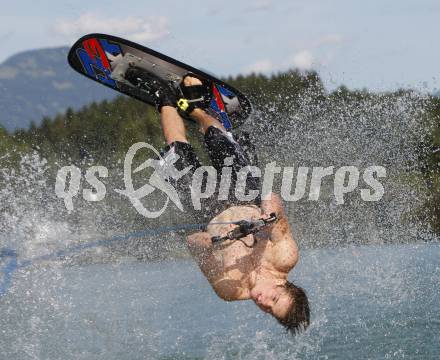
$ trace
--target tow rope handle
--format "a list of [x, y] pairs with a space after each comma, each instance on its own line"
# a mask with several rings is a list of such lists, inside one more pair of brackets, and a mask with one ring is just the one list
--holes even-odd
[[260, 231], [265, 227], [277, 221], [278, 219], [275, 213], [271, 213], [269, 218], [265, 219], [261, 218], [255, 221], [242, 220], [232, 223], [239, 226], [229, 232], [224, 236], [212, 236], [211, 240], [213, 244], [217, 244], [227, 240], [237, 240], [242, 238], [250, 234], [254, 234]]

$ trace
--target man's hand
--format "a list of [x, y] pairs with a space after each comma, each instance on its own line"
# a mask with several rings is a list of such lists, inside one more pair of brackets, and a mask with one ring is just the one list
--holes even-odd
[[279, 221], [280, 220], [286, 217], [281, 199], [278, 194], [273, 193], [271, 193], [263, 199], [260, 207], [263, 212], [263, 217], [268, 218], [269, 218], [271, 213], [275, 213]]

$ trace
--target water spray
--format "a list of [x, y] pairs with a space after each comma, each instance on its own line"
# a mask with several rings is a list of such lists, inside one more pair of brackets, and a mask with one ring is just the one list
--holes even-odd
[[240, 233], [235, 237], [231, 236], [232, 232], [223, 238], [217, 237], [212, 238], [213, 244], [228, 240], [238, 240], [247, 235], [255, 233], [269, 224], [274, 222], [276, 218], [276, 214], [271, 214], [268, 219], [246, 220], [223, 222], [198, 223], [177, 225], [133, 232], [121, 235], [116, 235], [106, 239], [102, 239], [87, 243], [76, 245], [48, 254], [26, 259], [19, 261], [15, 250], [6, 248], [0, 250], [0, 298], [6, 294], [12, 285], [12, 277], [16, 271], [44, 261], [58, 260], [75, 253], [79, 253], [88, 249], [104, 246], [108, 246], [116, 242], [126, 241], [129, 239], [156, 235], [178, 231], [187, 230], [206, 230], [207, 226], [216, 225], [237, 225], [237, 231]]

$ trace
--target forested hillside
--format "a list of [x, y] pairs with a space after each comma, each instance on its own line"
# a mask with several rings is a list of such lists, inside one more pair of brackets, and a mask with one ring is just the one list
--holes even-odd
[[[375, 242], [407, 241], [401, 236], [408, 231], [396, 224], [401, 222], [422, 224], [426, 231], [440, 231], [440, 100], [435, 97], [425, 96], [409, 90], [377, 94], [366, 91], [352, 91], [344, 87], [330, 93], [326, 92], [317, 74], [313, 72], [304, 74], [294, 71], [269, 76], [259, 75], [239, 76], [225, 80], [241, 90], [251, 98], [256, 110], [252, 122], [243, 126], [250, 131], [263, 163], [274, 160], [283, 165], [295, 164], [310, 166], [347, 165], [356, 164], [362, 167], [373, 164], [388, 167], [385, 198], [377, 204], [360, 203], [356, 197], [349, 198], [349, 207], [332, 209], [332, 198], [325, 199], [325, 210], [318, 204], [304, 203], [289, 205], [295, 213], [295, 220], [303, 229], [303, 237], [316, 246], [327, 242], [329, 230], [334, 231], [332, 242], [342, 243], [347, 239], [365, 242], [363, 231], [370, 234], [372, 230], [358, 229], [362, 225], [374, 226], [377, 231]], [[145, 141], [159, 149], [164, 146], [159, 119], [155, 109], [136, 100], [121, 96], [114, 100], [91, 104], [78, 111], [70, 110], [54, 118], [44, 118], [41, 125], [10, 133], [0, 128], [0, 163], [3, 170], [2, 183], [8, 181], [4, 174], [13, 169], [20, 171], [23, 154], [36, 154], [46, 162], [45, 170], [52, 187], [56, 172], [61, 166], [75, 164], [79, 166], [97, 164], [112, 168], [120, 167], [127, 150], [134, 142]], [[188, 124], [189, 137], [199, 154], [203, 154], [201, 137], [194, 125]], [[347, 215], [355, 208], [361, 212], [345, 225]], [[393, 228], [392, 237], [381, 233], [381, 228]]]

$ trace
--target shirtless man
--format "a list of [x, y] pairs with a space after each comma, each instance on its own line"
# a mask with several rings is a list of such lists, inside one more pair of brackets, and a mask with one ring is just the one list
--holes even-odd
[[[289, 224], [279, 197], [273, 193], [262, 200], [258, 197], [254, 202], [245, 204], [232, 200], [228, 204], [228, 208], [215, 216], [206, 231], [198, 232], [187, 237], [187, 243], [190, 251], [198, 265], [218, 296], [226, 301], [253, 300], [260, 309], [272, 315], [287, 329], [294, 333], [301, 329], [305, 329], [309, 324], [309, 308], [307, 296], [304, 291], [287, 280], [288, 274], [298, 261], [298, 248], [293, 238]], [[179, 103], [172, 88], [159, 79], [151, 81], [151, 74], [143, 76], [144, 70], [137, 68], [128, 69], [125, 76], [132, 84], [156, 96], [156, 106], [161, 115], [161, 123], [165, 139], [168, 145], [164, 156], [174, 152], [181, 157], [174, 166], [179, 170], [191, 165], [195, 168], [201, 166], [194, 151], [186, 138], [185, 124], [177, 109]], [[203, 103], [193, 103], [189, 106], [179, 106], [180, 110], [197, 122], [205, 138], [205, 143], [213, 165], [220, 173], [226, 157], [233, 157], [232, 173], [234, 186], [238, 172], [242, 167], [250, 165], [248, 156], [241, 145], [224, 128], [222, 124], [203, 109]], [[269, 217], [272, 212], [276, 214], [278, 221], [257, 233], [245, 236], [240, 241], [228, 240], [219, 244], [213, 244], [212, 237], [225, 235], [238, 225], [228, 224], [214, 224], [220, 222], [229, 222], [245, 219], [253, 220]], [[188, 89], [187, 96], [195, 99], [203, 95], [203, 82], [194, 76], [185, 76], [182, 84]], [[255, 189], [259, 188], [259, 182], [249, 176], [247, 180], [247, 188]], [[189, 179], [182, 179], [183, 184], [175, 184], [182, 192]]]

